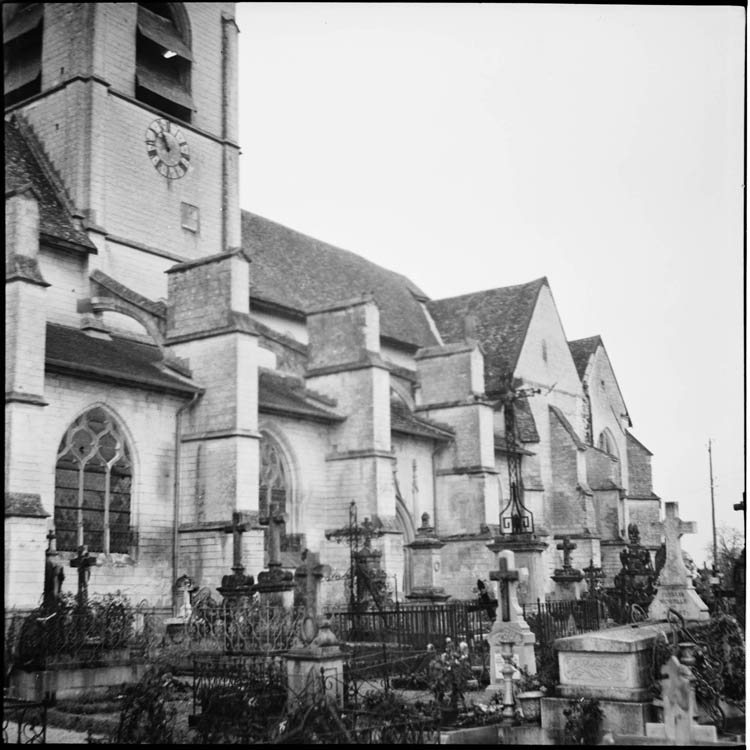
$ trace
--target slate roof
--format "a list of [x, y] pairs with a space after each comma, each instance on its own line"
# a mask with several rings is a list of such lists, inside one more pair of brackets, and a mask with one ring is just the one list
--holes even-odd
[[96, 252], [96, 248], [84, 232], [76, 228], [65, 202], [46, 175], [27, 140], [22, 133], [17, 122], [5, 120], [5, 163], [6, 193], [30, 184], [33, 188], [39, 201], [40, 217], [40, 233], [79, 246], [86, 252]]
[[158, 391], [190, 395], [200, 390], [199, 386], [159, 368], [162, 356], [158, 347], [114, 336], [109, 340], [93, 337], [77, 329], [48, 322], [46, 332], [46, 370], [51, 371]]
[[313, 421], [327, 423], [342, 421], [344, 417], [331, 408], [319, 403], [315, 403], [316, 399], [315, 395], [305, 389], [302, 381], [295, 378], [285, 377], [266, 369], [261, 369], [259, 375], [259, 412], [277, 414], [284, 416], [292, 416]]
[[515, 369], [539, 293], [542, 287], [549, 284], [545, 277], [524, 284], [483, 291], [446, 299], [429, 301], [427, 306], [445, 343], [463, 341], [466, 337], [465, 319], [468, 314], [474, 317], [474, 335], [481, 345], [485, 358], [485, 388], [488, 394], [496, 393], [501, 390], [502, 378], [504, 373]]
[[455, 431], [450, 427], [412, 414], [406, 405], [399, 401], [391, 400], [391, 432], [445, 441], [449, 441], [454, 437]]
[[242, 211], [242, 247], [252, 255], [249, 296], [303, 313], [311, 309], [343, 301], [364, 293], [372, 293], [380, 311], [381, 336], [416, 347], [431, 346], [437, 344], [419, 300], [427, 300], [426, 295], [404, 276], [381, 267], [351, 252], [338, 248], [246, 211]]
[[575, 430], [563, 412], [556, 406], [550, 404], [548, 407], [549, 411], [556, 416], [560, 423], [567, 432], [576, 446], [580, 450], [584, 450], [588, 447], [581, 440], [576, 433]]
[[591, 357], [599, 346], [603, 346], [602, 338], [598, 335], [590, 337], [567, 342], [576, 367], [580, 379], [583, 380], [587, 366]]
[[515, 407], [515, 423], [518, 437], [521, 442], [539, 442], [540, 438], [536, 426], [535, 420], [527, 399], [523, 398], [519, 398], [514, 401]]

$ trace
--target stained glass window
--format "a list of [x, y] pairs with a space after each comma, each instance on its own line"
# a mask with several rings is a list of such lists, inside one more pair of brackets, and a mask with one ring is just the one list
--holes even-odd
[[132, 478], [132, 463], [127, 443], [113, 418], [102, 407], [96, 407], [81, 415], [68, 429], [60, 444], [57, 457], [55, 489], [55, 527], [58, 549], [74, 551], [82, 544], [87, 545], [91, 552], [128, 553], [130, 541], [130, 505]]

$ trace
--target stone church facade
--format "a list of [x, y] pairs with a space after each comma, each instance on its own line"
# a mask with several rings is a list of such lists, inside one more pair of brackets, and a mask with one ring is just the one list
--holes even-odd
[[[637, 522], [646, 547], [657, 549], [660, 500], [652, 491], [650, 453], [631, 433], [632, 423], [601, 337], [567, 341], [547, 279], [432, 301], [410, 279], [238, 207], [237, 36], [233, 3], [5, 3], [3, 11], [5, 62], [6, 267], [5, 606], [36, 607], [42, 591], [48, 530], [54, 529], [60, 558], [71, 559], [83, 543], [97, 556], [89, 588], [100, 593], [117, 590], [166, 610], [172, 607], [174, 581], [186, 574], [199, 586], [217, 587], [232, 565], [231, 514], [240, 512], [248, 525], [242, 541], [245, 570], [255, 576], [268, 562], [265, 518], [273, 507], [284, 514], [281, 564], [291, 570], [310, 549], [333, 571], [324, 588], [329, 603], [341, 602], [350, 550], [329, 534], [348, 523], [350, 502], [382, 532], [374, 543], [399, 598], [469, 597], [477, 578], [488, 579], [493, 557], [487, 547], [501, 530], [500, 517], [510, 500], [509, 468], [519, 468], [523, 503], [533, 516], [534, 534], [501, 536], [531, 574], [523, 594], [528, 600], [561, 596], [550, 576], [562, 564], [558, 542], [566, 535], [575, 543], [574, 566], [600, 565], [609, 583], [617, 572], [629, 522]], [[514, 402], [515, 435], [505, 435], [505, 395], [510, 381], [529, 395]]]

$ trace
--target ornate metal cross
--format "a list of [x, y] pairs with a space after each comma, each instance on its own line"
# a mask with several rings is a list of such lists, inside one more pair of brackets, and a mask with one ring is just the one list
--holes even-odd
[[70, 561], [70, 566], [78, 569], [78, 580], [77, 603], [79, 608], [84, 609], [88, 602], [88, 583], [90, 576], [90, 567], [96, 564], [96, 556], [89, 554], [86, 544], [78, 547], [78, 556]]
[[519, 579], [519, 571], [515, 569], [509, 569], [507, 558], [500, 556], [498, 562], [499, 566], [499, 570], [490, 572], [490, 580], [499, 581], [501, 609], [501, 616], [503, 621], [507, 622], [511, 620], [511, 586], [518, 583]]

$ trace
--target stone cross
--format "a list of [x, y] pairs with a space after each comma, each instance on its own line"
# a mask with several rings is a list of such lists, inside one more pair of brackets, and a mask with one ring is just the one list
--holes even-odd
[[498, 559], [499, 570], [490, 572], [490, 579], [499, 582], [499, 598], [501, 605], [500, 618], [505, 622], [516, 621], [522, 611], [517, 599], [517, 587], [519, 580], [519, 571], [510, 567], [514, 563], [513, 552], [499, 552]]
[[242, 522], [242, 513], [235, 511], [232, 515], [232, 524], [224, 529], [225, 533], [231, 533], [233, 537], [233, 564], [232, 569], [236, 575], [240, 575], [244, 573], [244, 567], [242, 564], [242, 534], [248, 530], [248, 524]]
[[90, 578], [90, 567], [96, 564], [96, 556], [89, 554], [86, 544], [78, 547], [78, 556], [70, 561], [70, 566], [78, 569], [78, 582], [77, 603], [79, 608], [84, 609], [88, 602], [88, 582]]
[[303, 565], [297, 568], [295, 572], [295, 578], [300, 579], [303, 588], [305, 601], [305, 609], [306, 615], [315, 618], [318, 614], [318, 598], [321, 578], [326, 575], [330, 574], [330, 567], [326, 565], [321, 565], [317, 554], [307, 549], [302, 553]]
[[667, 618], [670, 610], [677, 611], [685, 620], [705, 620], [709, 618], [708, 608], [704, 601], [697, 594], [683, 559], [680, 543], [680, 536], [685, 533], [696, 533], [696, 524], [683, 522], [678, 515], [678, 504], [674, 502], [665, 502], [665, 519], [663, 525], [666, 539], [665, 544], [665, 559], [656, 584], [657, 589], [655, 597], [649, 606], [648, 615], [651, 620], [660, 621]]
[[686, 533], [696, 533], [696, 522], [683, 522], [678, 515], [678, 502], [665, 502], [665, 518], [663, 524], [666, 540], [666, 558], [659, 577], [659, 584], [684, 584], [689, 580], [690, 576], [683, 559], [679, 538]]
[[576, 544], [571, 542], [569, 537], [565, 536], [562, 542], [556, 546], [557, 549], [563, 552], [563, 569], [568, 570], [572, 568], [571, 561], [571, 552], [577, 548]]
[[271, 505], [269, 516], [260, 520], [261, 524], [269, 526], [268, 551], [268, 566], [269, 570], [277, 569], [281, 567], [281, 528], [286, 520], [286, 515], [279, 512], [279, 505], [277, 501], [273, 501]]

